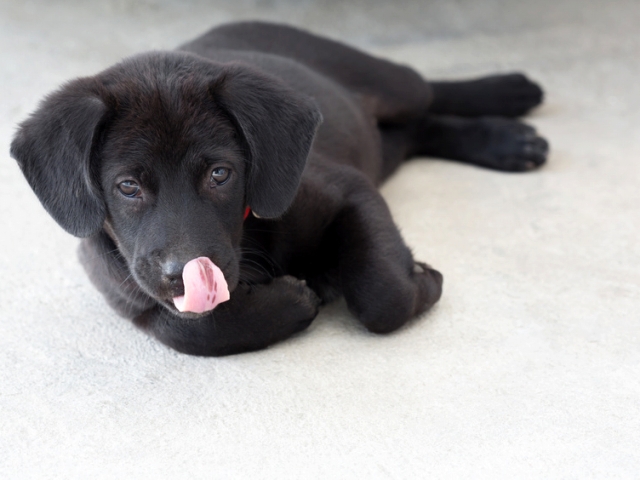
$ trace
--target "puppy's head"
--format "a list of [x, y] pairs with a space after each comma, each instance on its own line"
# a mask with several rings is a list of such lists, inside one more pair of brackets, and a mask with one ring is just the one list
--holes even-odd
[[191, 259], [206, 256], [221, 268], [231, 291], [237, 285], [239, 274], [239, 246], [245, 209], [248, 205], [259, 217], [280, 217], [292, 203], [321, 116], [314, 102], [285, 86], [281, 81], [241, 64], [218, 64], [187, 53], [148, 53], [125, 61], [93, 77], [76, 79], [48, 97], [34, 114], [20, 126], [10, 150], [37, 196], [50, 214], [65, 230], [79, 237], [93, 236], [103, 229], [113, 239], [138, 283], [149, 295], [175, 311], [171, 298], [182, 293], [181, 269]]

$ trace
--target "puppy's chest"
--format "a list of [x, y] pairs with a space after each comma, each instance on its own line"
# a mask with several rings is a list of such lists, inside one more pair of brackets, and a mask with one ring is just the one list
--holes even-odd
[[331, 212], [317, 204], [314, 209], [302, 209], [300, 205], [296, 205], [282, 218], [276, 221], [248, 218], [241, 246], [242, 256], [241, 266], [243, 279], [253, 282], [260, 283], [281, 275], [290, 274], [304, 278], [309, 272], [327, 267], [327, 259], [321, 260], [328, 249], [327, 236]]

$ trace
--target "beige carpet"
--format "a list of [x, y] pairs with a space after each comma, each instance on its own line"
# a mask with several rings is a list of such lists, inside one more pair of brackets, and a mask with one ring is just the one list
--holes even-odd
[[[633, 1], [503, 1], [359, 2], [263, 1], [212, 2], [148, 1], [59, 2], [7, 0], [0, 5], [0, 346], [0, 478], [114, 479], [119, 478], [261, 479], [576, 478], [639, 478], [640, 461], [640, 3]], [[412, 160], [382, 189], [414, 254], [445, 273], [445, 294], [433, 312], [391, 336], [366, 334], [340, 302], [325, 309], [306, 333], [266, 351], [219, 359], [190, 358], [167, 349], [112, 313], [85, 277], [75, 257], [76, 240], [63, 232], [43, 211], [7, 152], [14, 125], [30, 112], [42, 96], [68, 78], [98, 71], [124, 56], [152, 48], [171, 48], [217, 23], [240, 18], [265, 18], [293, 22], [411, 65], [432, 78], [455, 78], [497, 71], [525, 70], [546, 87], [548, 102], [529, 119], [553, 145], [549, 165], [532, 175], [503, 174], [436, 159]]]

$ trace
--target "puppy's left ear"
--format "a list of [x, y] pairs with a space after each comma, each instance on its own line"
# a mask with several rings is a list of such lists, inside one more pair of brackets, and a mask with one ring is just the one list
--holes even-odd
[[288, 87], [280, 80], [240, 64], [228, 64], [210, 90], [217, 103], [225, 110], [241, 133], [249, 149], [250, 159], [246, 181], [247, 203], [256, 215], [263, 218], [276, 218], [284, 214], [294, 199], [316, 131], [322, 120], [321, 113], [313, 100]]
[[101, 228], [106, 212], [99, 187], [93, 180], [94, 174], [90, 160], [98, 137], [101, 125], [106, 117], [107, 107], [96, 92], [95, 82], [91, 77], [75, 79], [47, 97], [34, 114], [20, 125], [11, 145], [11, 156], [16, 159], [25, 177], [47, 211], [68, 232], [79, 237], [89, 237]]

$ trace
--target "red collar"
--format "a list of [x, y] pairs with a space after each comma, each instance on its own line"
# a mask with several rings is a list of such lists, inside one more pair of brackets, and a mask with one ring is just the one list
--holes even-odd
[[250, 214], [251, 210], [250, 207], [247, 206], [245, 210], [243, 220], [246, 220]]

